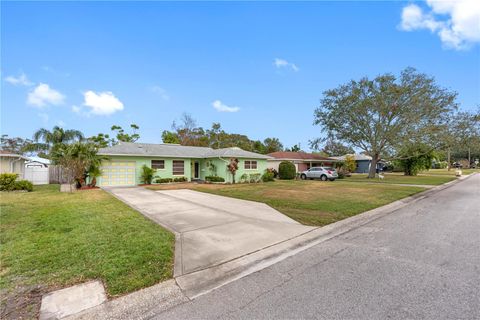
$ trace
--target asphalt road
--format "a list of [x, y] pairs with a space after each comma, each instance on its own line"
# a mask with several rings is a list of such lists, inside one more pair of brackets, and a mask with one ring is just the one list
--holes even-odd
[[263, 270], [250, 275], [193, 300], [156, 315], [153, 319], [290, 319], [297, 318], [338, 319], [480, 319], [480, 175], [478, 174], [462, 182], [342, 235], [322, 243]]

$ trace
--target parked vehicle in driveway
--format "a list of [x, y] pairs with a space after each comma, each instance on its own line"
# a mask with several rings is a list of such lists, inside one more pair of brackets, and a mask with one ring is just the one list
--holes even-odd
[[324, 181], [328, 180], [333, 181], [338, 178], [338, 174], [336, 170], [334, 168], [328, 167], [313, 167], [309, 169], [300, 173], [300, 178], [304, 180], [309, 179], [319, 179], [323, 181]]

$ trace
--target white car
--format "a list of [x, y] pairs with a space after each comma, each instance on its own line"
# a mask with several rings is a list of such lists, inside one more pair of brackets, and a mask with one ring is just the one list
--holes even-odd
[[301, 172], [300, 177], [302, 180], [311, 179], [319, 179], [323, 181], [324, 181], [328, 180], [333, 181], [338, 178], [338, 174], [336, 170], [334, 168], [328, 167], [313, 167], [308, 170]]

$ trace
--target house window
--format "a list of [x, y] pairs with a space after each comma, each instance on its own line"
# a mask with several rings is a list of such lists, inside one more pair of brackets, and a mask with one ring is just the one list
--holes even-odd
[[184, 175], [184, 161], [182, 160], [173, 160], [173, 175]]
[[163, 160], [153, 160], [152, 159], [151, 164], [152, 169], [165, 169], [165, 161]]
[[253, 161], [247, 160], [244, 163], [244, 169], [257, 169], [257, 161]]

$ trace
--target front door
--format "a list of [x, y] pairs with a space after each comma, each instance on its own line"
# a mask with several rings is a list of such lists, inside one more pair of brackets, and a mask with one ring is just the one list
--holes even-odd
[[195, 161], [197, 162], [194, 162], [194, 178], [197, 179], [199, 178], [199, 162]]

